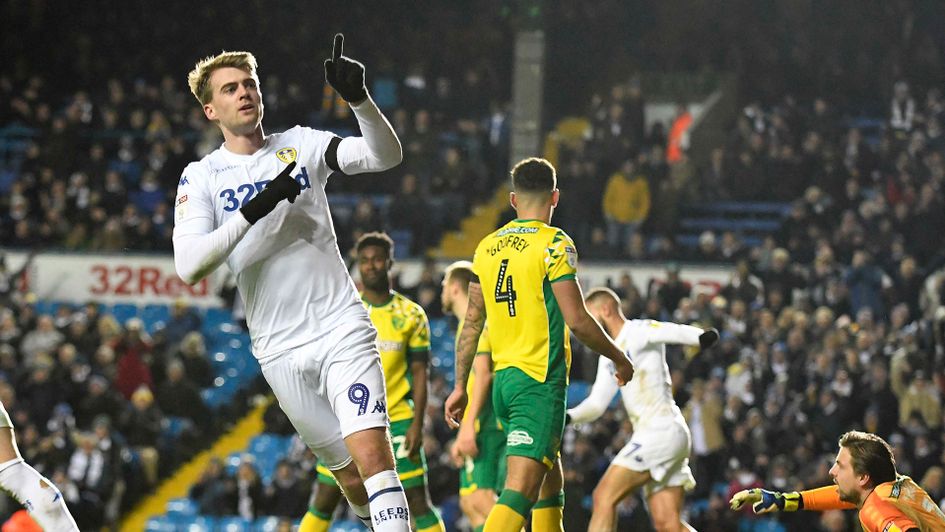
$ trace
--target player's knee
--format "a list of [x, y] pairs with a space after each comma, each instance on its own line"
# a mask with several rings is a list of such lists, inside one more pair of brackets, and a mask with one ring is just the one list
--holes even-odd
[[478, 490], [471, 494], [470, 497], [473, 511], [482, 516], [488, 515], [495, 503], [496, 499], [494, 493], [490, 490]]
[[[352, 463], [342, 469], [332, 472], [339, 486], [345, 493], [350, 495], [356, 493], [364, 492], [363, 482], [358, 472], [358, 468]], [[326, 486], [319, 485], [319, 494], [330, 489], [330, 486]]]
[[652, 514], [653, 525], [657, 532], [679, 532], [681, 525], [681, 521], [680, 516], [677, 512], [666, 511]]
[[552, 468], [546, 475], [543, 481], [540, 492], [540, 498], [547, 498], [558, 494], [563, 488], [563, 474], [560, 468]]
[[393, 470], [395, 464], [390, 440], [385, 429], [379, 428], [371, 428], [349, 435], [346, 439], [346, 444], [359, 470], [368, 478], [380, 472], [387, 470]]
[[340, 491], [337, 487], [328, 485], [329, 484], [318, 483], [317, 490], [313, 503], [316, 510], [325, 513], [332, 513], [337, 505], [340, 501], [341, 495]]

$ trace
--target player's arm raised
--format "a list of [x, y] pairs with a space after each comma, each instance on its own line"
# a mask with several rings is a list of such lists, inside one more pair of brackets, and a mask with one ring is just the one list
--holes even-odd
[[590, 314], [586, 307], [581, 289], [576, 280], [572, 279], [564, 279], [551, 283], [553, 293], [567, 325], [571, 330], [583, 343], [596, 352], [608, 358], [614, 362], [617, 381], [621, 386], [630, 380], [633, 374], [633, 367], [626, 355], [603, 330]]
[[391, 125], [369, 96], [365, 84], [365, 66], [359, 62], [343, 55], [344, 38], [343, 34], [336, 34], [334, 40], [332, 57], [324, 62], [326, 80], [351, 107], [361, 129], [362, 137], [349, 137], [333, 141], [326, 153], [326, 161], [331, 169], [348, 175], [366, 172], [374, 172], [386, 170], [399, 164], [403, 158], [401, 144]]
[[715, 345], [719, 339], [719, 332], [716, 328], [703, 329], [689, 325], [666, 322], [652, 321], [652, 326], [649, 330], [649, 340], [654, 343], [673, 344], [678, 344], [692, 346], [700, 346], [701, 349], [707, 349]]
[[456, 347], [455, 382], [454, 390], [447, 399], [445, 406], [446, 421], [450, 427], [457, 428], [461, 419], [468, 400], [466, 389], [471, 366], [476, 353], [480, 336], [485, 326], [486, 316], [485, 304], [481, 286], [477, 278], [469, 283], [468, 294], [469, 301], [463, 327]]

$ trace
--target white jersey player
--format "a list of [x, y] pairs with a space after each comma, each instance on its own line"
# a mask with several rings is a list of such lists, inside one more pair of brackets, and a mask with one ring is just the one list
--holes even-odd
[[601, 531], [616, 530], [616, 505], [629, 494], [642, 486], [656, 530], [692, 530], [680, 516], [684, 493], [694, 487], [695, 483], [689, 464], [691, 436], [685, 420], [672, 395], [670, 374], [665, 355], [666, 343], [708, 347], [718, 341], [718, 332], [713, 329], [706, 331], [692, 326], [648, 320], [627, 320], [623, 315], [617, 295], [607, 287], [590, 290], [586, 298], [588, 310], [620, 347], [628, 353], [635, 370], [632, 380], [620, 388], [613, 377], [614, 371], [611, 361], [601, 356], [596, 378], [589, 395], [581, 404], [567, 411], [571, 423], [581, 423], [593, 421], [601, 416], [619, 390], [633, 428], [632, 438], [615, 458], [593, 493], [593, 512], [589, 530]]
[[342, 56], [343, 36], [336, 35], [332, 59], [325, 61], [326, 79], [355, 112], [363, 137], [340, 138], [328, 132], [298, 126], [282, 133], [264, 135], [261, 122], [264, 111], [254, 57], [246, 52], [225, 52], [199, 62], [187, 78], [208, 119], [220, 126], [226, 140], [220, 148], [185, 169], [178, 186], [175, 210], [174, 250], [177, 272], [187, 283], [195, 283], [225, 262], [235, 275], [245, 309], [253, 350], [277, 399], [305, 443], [332, 470], [357, 515], [373, 530], [408, 530], [410, 522], [404, 492], [396, 472], [389, 438], [384, 377], [375, 344], [376, 334], [340, 254], [324, 188], [332, 171], [348, 174], [385, 170], [400, 163], [403, 155], [397, 135], [364, 89], [364, 65]]
[[0, 403], [0, 487], [9, 493], [27, 509], [33, 519], [46, 531], [63, 532], [75, 532], [79, 530], [65, 503], [61, 493], [56, 486], [23, 460], [16, 444], [11, 420], [4, 407]]

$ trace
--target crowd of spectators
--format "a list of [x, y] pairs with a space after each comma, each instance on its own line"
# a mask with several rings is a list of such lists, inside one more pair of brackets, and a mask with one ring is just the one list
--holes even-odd
[[[56, 483], [83, 531], [113, 524], [142, 495], [154, 489], [160, 479], [218, 434], [221, 427], [211, 422], [199, 390], [211, 385], [213, 374], [202, 336], [200, 315], [184, 304], [175, 304], [165, 325], [149, 335], [140, 319], [134, 317], [122, 324], [95, 303], [79, 306], [61, 305], [51, 314], [38, 314], [33, 300], [11, 290], [0, 299], [0, 400], [12, 419], [20, 452], [26, 461]], [[6, 516], [20, 507], [12, 499], [2, 498], [0, 514]], [[177, 424], [176, 430], [168, 430], [172, 422]]]

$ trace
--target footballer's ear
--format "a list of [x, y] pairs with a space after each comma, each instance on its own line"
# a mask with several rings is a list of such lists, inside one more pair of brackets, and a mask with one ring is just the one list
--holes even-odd
[[560, 197], [560, 190], [556, 188], [552, 191], [551, 200], [551, 205], [555, 207], [556, 207], [559, 201]]
[[512, 209], [517, 209], [517, 198], [515, 193], [514, 191], [509, 193], [509, 197], [510, 205], [514, 208]]
[[203, 110], [208, 120], [213, 121], [217, 120], [215, 109], [211, 103], [208, 103], [203, 105]]
[[858, 474], [854, 471], [857, 477], [857, 482], [860, 487], [865, 489], [872, 483], [870, 475], [868, 473]]

